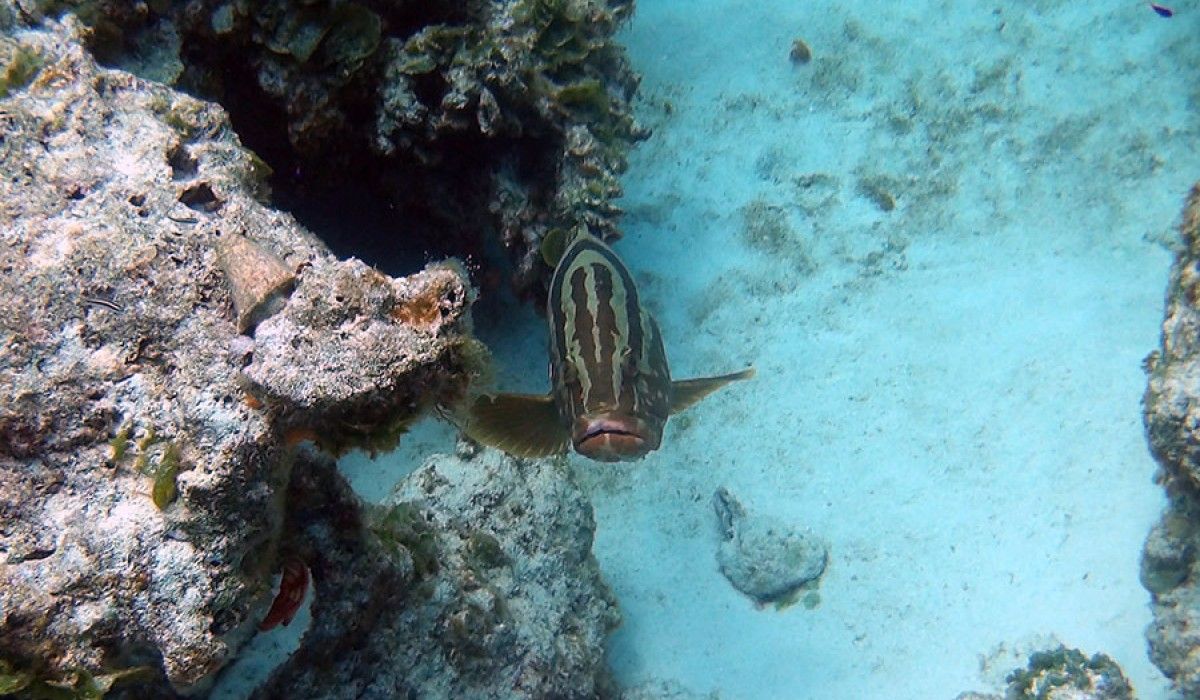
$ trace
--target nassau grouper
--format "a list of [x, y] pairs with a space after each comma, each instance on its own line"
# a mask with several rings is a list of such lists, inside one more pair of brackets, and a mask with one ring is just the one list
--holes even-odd
[[[465, 431], [474, 440], [521, 457], [542, 457], [565, 452], [569, 444], [577, 453], [594, 460], [609, 462], [639, 459], [659, 447], [668, 415], [680, 412], [729, 382], [753, 377], [754, 368], [716, 377], [672, 381], [661, 335], [655, 321], [642, 306], [630, 272], [610, 247], [581, 228], [572, 236], [556, 263], [547, 299], [551, 391], [548, 396], [504, 394], [480, 397], [471, 407]], [[549, 252], [557, 241], [548, 236], [542, 252], [549, 263], [555, 256]]]

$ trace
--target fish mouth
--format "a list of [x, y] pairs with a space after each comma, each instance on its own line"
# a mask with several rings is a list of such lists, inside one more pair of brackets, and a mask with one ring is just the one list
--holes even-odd
[[575, 450], [583, 456], [599, 461], [612, 462], [637, 459], [648, 453], [652, 448], [645, 436], [643, 428], [638, 420], [634, 419], [605, 416], [591, 419], [584, 422], [574, 441]]

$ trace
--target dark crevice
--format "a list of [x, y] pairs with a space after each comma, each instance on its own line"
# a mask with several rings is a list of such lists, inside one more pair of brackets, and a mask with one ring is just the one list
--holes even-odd
[[203, 182], [186, 189], [179, 197], [179, 201], [194, 211], [207, 212], [214, 212], [220, 208], [223, 203], [216, 195], [208, 183]]

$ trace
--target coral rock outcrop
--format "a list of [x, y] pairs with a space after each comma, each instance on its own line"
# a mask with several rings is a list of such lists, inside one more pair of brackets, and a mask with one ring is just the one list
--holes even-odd
[[1154, 621], [1147, 630], [1151, 659], [1186, 697], [1200, 697], [1200, 563], [1195, 556], [1200, 549], [1200, 185], [1196, 185], [1188, 198], [1181, 226], [1182, 244], [1173, 266], [1168, 287], [1161, 348], [1147, 357], [1148, 386], [1144, 399], [1144, 416], [1150, 447], [1161, 467], [1159, 476], [1167, 491], [1169, 506], [1148, 537], [1142, 556], [1141, 581], [1153, 596]]
[[263, 698], [463, 697], [476, 698], [589, 698], [610, 687], [603, 658], [605, 637], [620, 621], [614, 599], [601, 578], [591, 549], [594, 527], [591, 507], [561, 462], [516, 460], [493, 450], [482, 450], [463, 442], [457, 455], [436, 455], [400, 483], [386, 506], [366, 511], [330, 464], [318, 461], [298, 473], [291, 500], [295, 524], [288, 546], [308, 561], [315, 582], [313, 621], [300, 647], [256, 696]]
[[[70, 14], [39, 29], [13, 29], [0, 37], [0, 67], [13, 76], [0, 100], [0, 518], [0, 667], [6, 680], [73, 682], [145, 666], [157, 677], [147, 696], [201, 692], [249, 633], [258, 610], [268, 601], [293, 454], [287, 432], [299, 424], [349, 423], [364, 436], [406, 418], [415, 410], [461, 393], [467, 377], [461, 364], [470, 298], [465, 280], [454, 267], [438, 267], [409, 280], [388, 279], [353, 261], [339, 262], [291, 217], [263, 206], [265, 167], [234, 135], [224, 109], [121, 71], [98, 68], [84, 41], [96, 39]], [[282, 302], [264, 311], [253, 337], [236, 313], [220, 242], [239, 235], [270, 254], [296, 281], [262, 292]], [[309, 384], [293, 386], [282, 380], [298, 357], [293, 341], [310, 345]], [[412, 304], [434, 310], [427, 319], [394, 313]], [[349, 390], [321, 378], [354, 375]], [[13, 7], [5, 3], [0, 21], [12, 22]], [[353, 293], [373, 300], [353, 307]]]
[[1026, 667], [1016, 669], [1007, 676], [1007, 688], [1004, 696], [973, 692], [962, 693], [955, 700], [1135, 700], [1134, 690], [1118, 664], [1105, 654], [1097, 653], [1088, 658], [1080, 650], [1059, 647], [1031, 653]]

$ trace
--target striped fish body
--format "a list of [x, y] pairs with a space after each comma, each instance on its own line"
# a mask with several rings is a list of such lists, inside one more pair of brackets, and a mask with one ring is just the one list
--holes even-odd
[[636, 287], [627, 268], [607, 245], [591, 235], [578, 235], [562, 256], [551, 279], [547, 304], [547, 317], [550, 328], [550, 375], [554, 402], [570, 434], [575, 451], [600, 462], [636, 459], [659, 447], [663, 430], [671, 409], [671, 379], [664, 346], [657, 325], [641, 305]]
[[472, 407], [466, 426], [467, 435], [479, 442], [527, 458], [562, 453], [569, 447], [587, 458], [608, 462], [639, 459], [660, 446], [666, 419], [731, 381], [752, 377], [753, 369], [711, 378], [672, 381], [661, 334], [655, 321], [642, 306], [631, 274], [612, 249], [597, 238], [583, 231], [576, 234], [558, 259], [550, 282], [547, 304], [551, 391], [549, 396], [503, 394], [481, 397]]

